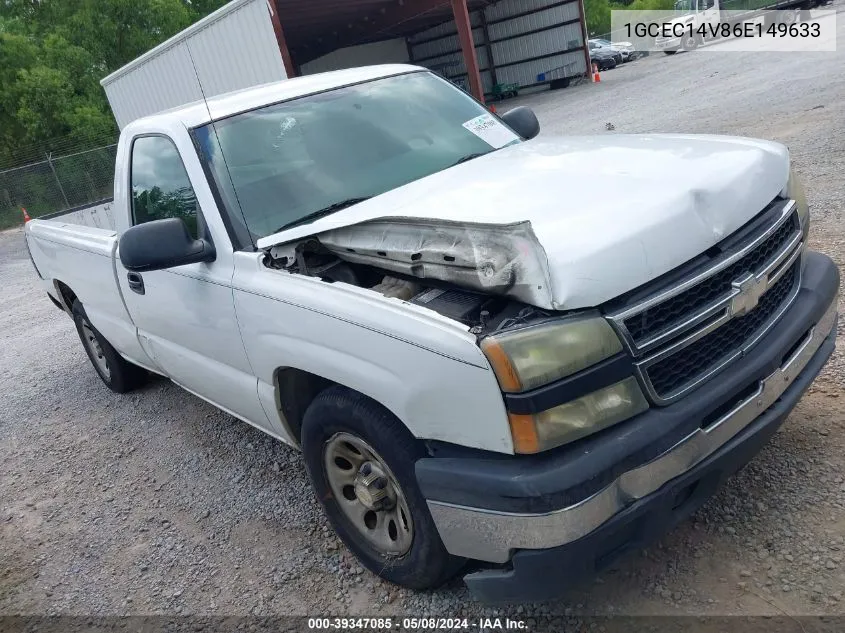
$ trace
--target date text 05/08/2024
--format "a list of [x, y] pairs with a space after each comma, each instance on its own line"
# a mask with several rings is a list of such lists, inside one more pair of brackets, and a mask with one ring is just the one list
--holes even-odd
[[698, 36], [709, 39], [717, 37], [765, 37], [817, 38], [821, 36], [821, 26], [817, 23], [809, 23], [793, 24], [775, 23], [767, 25], [759, 23], [744, 22], [740, 23], [726, 23], [707, 23], [698, 25], [675, 23], [625, 23], [624, 27], [628, 37], [677, 38], [688, 36]]
[[410, 617], [392, 618], [340, 617], [308, 618], [308, 630], [331, 630], [398, 631], [463, 630], [490, 631], [506, 630], [521, 631], [528, 630], [525, 621], [516, 619], [492, 617], [473, 618]]

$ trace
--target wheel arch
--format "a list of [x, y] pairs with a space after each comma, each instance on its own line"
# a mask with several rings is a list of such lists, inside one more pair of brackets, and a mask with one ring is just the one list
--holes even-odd
[[67, 314], [72, 315], [73, 302], [77, 300], [77, 296], [71, 288], [62, 281], [54, 279], [53, 282], [54, 287], [63, 304], [64, 309]]
[[305, 412], [317, 395], [329, 387], [339, 383], [316, 374], [295, 367], [283, 366], [276, 369], [273, 374], [273, 382], [275, 394], [275, 405], [281, 421], [298, 446], [301, 446], [301, 436], [302, 422]]
[[371, 400], [386, 410], [402, 423], [408, 432], [415, 436], [411, 429], [398, 413], [388, 404], [359, 388], [300, 368], [289, 366], [280, 366], [273, 372], [273, 380], [276, 410], [284, 427], [295, 441], [297, 446], [301, 446], [301, 435], [303, 418], [309, 406], [325, 390], [334, 386], [342, 387]]

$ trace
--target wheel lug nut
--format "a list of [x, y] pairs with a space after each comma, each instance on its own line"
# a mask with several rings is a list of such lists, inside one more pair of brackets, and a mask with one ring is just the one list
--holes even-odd
[[386, 486], [387, 485], [387, 481], [383, 478], [379, 478], [374, 484], [375, 488], [379, 490], [383, 490]]

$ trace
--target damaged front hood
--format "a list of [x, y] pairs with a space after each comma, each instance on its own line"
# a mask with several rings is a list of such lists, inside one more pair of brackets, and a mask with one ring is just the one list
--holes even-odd
[[312, 236], [343, 258], [425, 278], [443, 279], [460, 285], [508, 295], [544, 309], [569, 309], [595, 306], [650, 281], [710, 248], [751, 219], [780, 193], [788, 179], [789, 164], [787, 148], [775, 143], [735, 137], [680, 135], [615, 135], [536, 140], [511, 146], [432, 175], [316, 221], [259, 240], [257, 245], [283, 254], [285, 245]]

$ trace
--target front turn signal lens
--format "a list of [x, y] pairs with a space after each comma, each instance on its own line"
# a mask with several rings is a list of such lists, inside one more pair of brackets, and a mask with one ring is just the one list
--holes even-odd
[[799, 221], [802, 231], [805, 244], [809, 234], [810, 218], [810, 214], [809, 205], [803, 185], [794, 170], [790, 170], [789, 180], [781, 196], [794, 200], [796, 204]]

